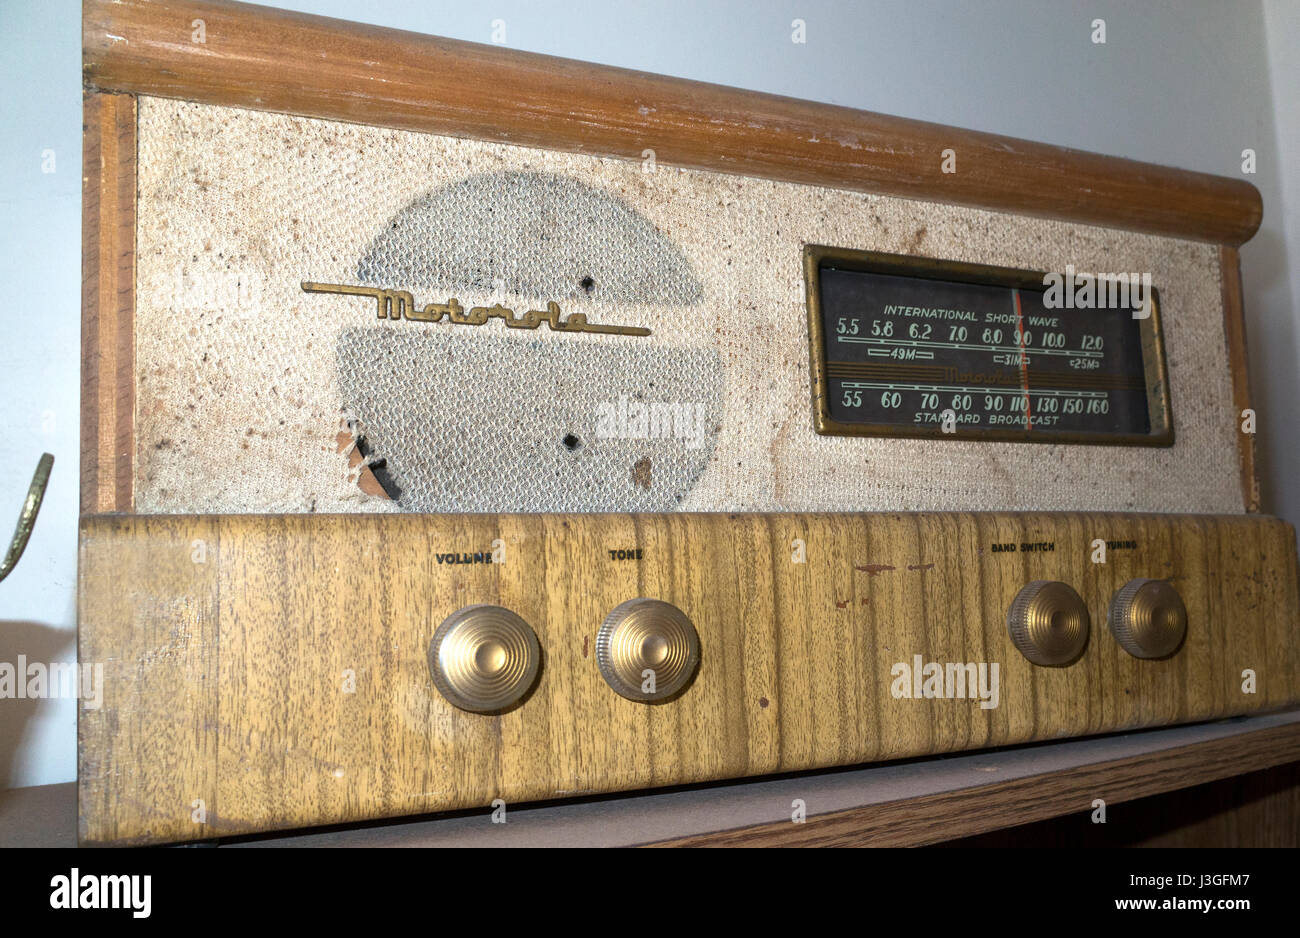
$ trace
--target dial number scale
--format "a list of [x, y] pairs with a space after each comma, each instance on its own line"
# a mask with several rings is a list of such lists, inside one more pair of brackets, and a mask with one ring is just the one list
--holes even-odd
[[806, 258], [817, 430], [832, 435], [897, 435], [1055, 442], [1169, 445], [1173, 439], [1154, 291], [1135, 317], [1133, 308], [1060, 308], [1058, 297], [1049, 302], [1042, 274], [890, 255], [809, 247]]

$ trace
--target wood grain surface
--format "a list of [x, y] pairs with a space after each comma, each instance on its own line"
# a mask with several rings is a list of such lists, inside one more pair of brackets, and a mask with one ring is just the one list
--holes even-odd
[[[1260, 516], [945, 513], [853, 515], [104, 516], [83, 518], [79, 574], [79, 659], [104, 665], [103, 706], [79, 711], [81, 838], [88, 843], [170, 841], [488, 805], [496, 797], [513, 803], [874, 761], [1197, 720], [1282, 707], [1300, 700], [1295, 541], [1290, 525]], [[539, 683], [523, 704], [497, 717], [456, 711], [433, 690], [425, 657], [435, 627], [461, 606], [484, 602], [507, 606], [533, 625], [544, 651]], [[613, 606], [638, 595], [672, 602], [693, 620], [702, 641], [700, 671], [686, 692], [667, 704], [639, 705], [613, 694], [599, 674], [593, 652], [596, 630]], [[1061, 579], [1076, 587], [1092, 612], [1092, 638], [1081, 660], [1066, 668], [1036, 668], [1006, 638], [1005, 610], [1021, 586], [1033, 579]], [[1113, 591], [1137, 576], [1166, 578], [1180, 590], [1191, 620], [1186, 645], [1168, 660], [1142, 662], [1124, 653], [1103, 626]], [[893, 665], [923, 661], [998, 664], [999, 704], [986, 710], [974, 699], [904, 699], [891, 693]], [[492, 550], [494, 540], [506, 549], [503, 564], [442, 564], [438, 555]], [[1099, 564], [1090, 561], [1093, 539], [1134, 541]], [[1052, 545], [1050, 550], [992, 551], [1003, 543]], [[640, 548], [640, 561], [612, 560], [609, 550]], [[1242, 670], [1257, 672], [1257, 693], [1242, 693]], [[793, 562], [801, 540], [806, 562]]]
[[135, 363], [134, 356], [136, 155], [136, 99], [130, 95], [87, 92], [83, 97], [83, 155], [81, 457], [80, 510], [85, 513], [131, 510], [133, 499]]
[[1256, 434], [1242, 432], [1243, 413], [1251, 407], [1246, 330], [1239, 253], [1235, 248], [1221, 247], [1220, 252], [1221, 281], [1227, 355], [1232, 381], [1233, 399], [1238, 427], [1238, 452], [1242, 486], [1247, 512], [1261, 511], [1261, 496], [1256, 464]]
[[[83, 20], [84, 79], [89, 87], [640, 160], [647, 149], [664, 164], [886, 194], [1236, 245], [1250, 239], [1263, 216], [1259, 192], [1246, 182], [841, 107], [512, 50], [237, 3], [182, 0], [85, 0]], [[942, 172], [944, 151], [956, 153], [957, 173]], [[203, 42], [194, 41], [195, 20], [203, 20]]]

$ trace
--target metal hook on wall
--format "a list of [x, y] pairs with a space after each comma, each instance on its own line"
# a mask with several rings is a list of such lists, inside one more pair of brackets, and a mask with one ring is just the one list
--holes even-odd
[[46, 490], [54, 459], [50, 453], [44, 453], [40, 459], [23, 505], [14, 535], [0, 567], [0, 581], [7, 577], [21, 557], [29, 539]]

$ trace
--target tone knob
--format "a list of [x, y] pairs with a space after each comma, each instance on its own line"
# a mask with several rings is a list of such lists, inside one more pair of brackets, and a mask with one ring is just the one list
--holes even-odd
[[484, 713], [505, 709], [524, 697], [535, 682], [540, 660], [540, 647], [535, 633], [525, 621], [510, 610], [495, 605], [471, 605], [458, 610], [442, 622], [435, 632], [427, 653], [433, 683], [445, 699], [462, 710]]
[[1167, 581], [1138, 578], [1130, 581], [1115, 594], [1109, 609], [1109, 625], [1113, 635], [1122, 647], [1133, 656], [1145, 659], [1163, 658], [1175, 652], [1183, 641], [1187, 630], [1187, 612], [1179, 594]]
[[699, 644], [697, 632], [687, 616], [678, 607], [655, 599], [638, 598], [621, 603], [605, 619], [597, 635], [596, 658], [601, 673], [612, 689], [625, 698], [641, 702], [664, 700], [676, 694], [691, 678], [699, 662]]
[[1057, 581], [1038, 580], [1031, 582], [1021, 589], [1013, 601], [1007, 613], [1008, 632], [1017, 649], [1032, 663], [1043, 666], [1061, 666], [1069, 664], [1079, 657], [1087, 643], [1090, 629], [1090, 619], [1087, 608], [1079, 594], [1067, 584]]

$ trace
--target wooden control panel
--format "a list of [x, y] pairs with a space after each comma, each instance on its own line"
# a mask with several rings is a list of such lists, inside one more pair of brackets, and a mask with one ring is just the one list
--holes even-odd
[[[1221, 717], [1300, 703], [1296, 547], [1292, 526], [1267, 517], [1092, 514], [937, 513], [805, 515], [88, 516], [81, 522], [79, 652], [82, 665], [102, 666], [102, 695], [81, 701], [79, 733], [80, 838], [93, 844], [183, 841], [261, 831], [590, 794], [851, 764]], [[461, 709], [438, 690], [430, 649], [441, 624], [480, 603], [506, 610], [536, 637], [536, 668], [517, 700], [490, 713]], [[664, 699], [623, 688], [597, 662], [602, 626], [627, 623], [627, 602], [638, 598], [696, 634], [689, 676]], [[1086, 628], [1082, 650], [1066, 664], [1035, 665], [1018, 646], [1027, 632], [1009, 628], [1008, 612], [1028, 585], [1061, 583], [1080, 600], [1068, 620], [1046, 607], [1043, 628]], [[1185, 611], [1185, 633], [1173, 653], [1139, 658], [1111, 630], [1112, 603], [1128, 587], [1118, 610], [1156, 608], [1155, 631], [1171, 624], [1171, 591]], [[1126, 643], [1141, 652], [1144, 632], [1120, 628]], [[494, 666], [495, 646], [475, 660]], [[1036, 600], [1068, 592], [1036, 588]], [[633, 651], [663, 653], [649, 640]]]

